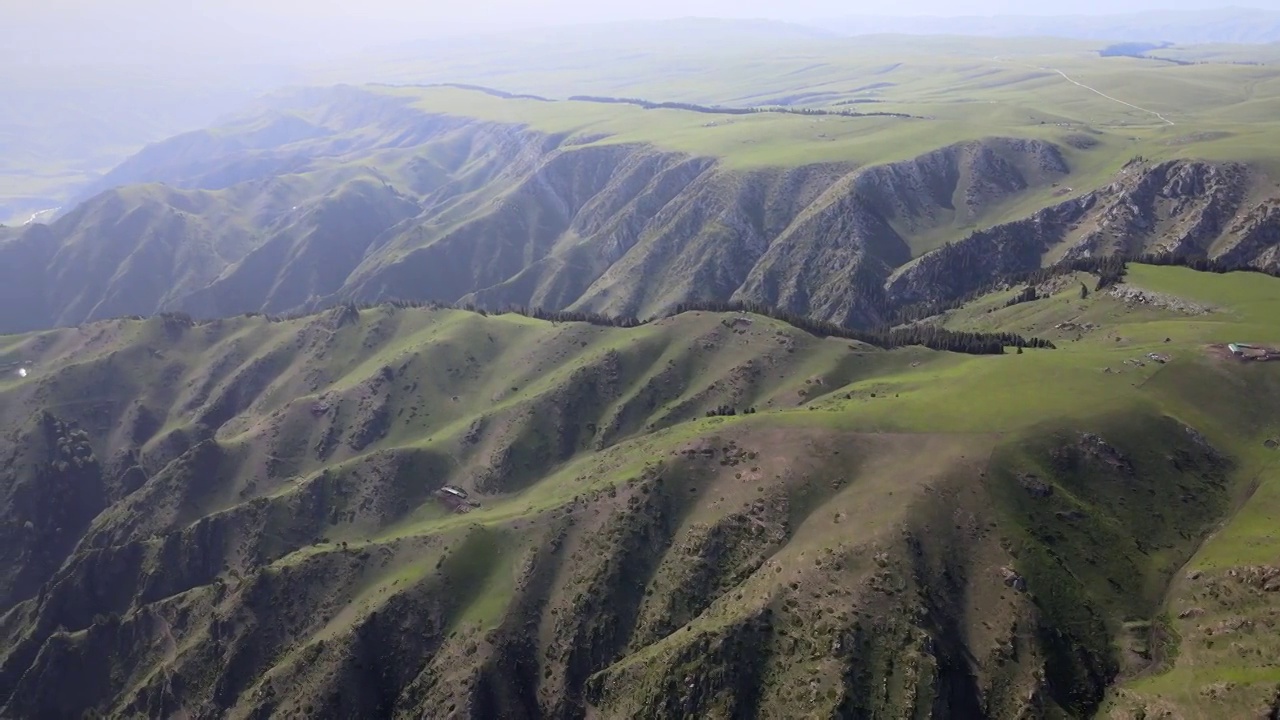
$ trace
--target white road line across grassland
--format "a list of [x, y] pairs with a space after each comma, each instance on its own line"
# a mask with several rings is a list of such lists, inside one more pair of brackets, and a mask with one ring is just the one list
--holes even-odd
[[1041, 68], [1055, 72], [1071, 83], [1090, 91], [1104, 98], [1154, 116], [1163, 122], [1171, 126], [1175, 126], [1174, 122], [1168, 119], [1158, 112], [1144, 108], [1108, 95], [1092, 87], [1079, 82], [1075, 80], [1062, 71], [1054, 68]]
[[[1070, 83], [1094, 93], [1108, 100], [1151, 115], [1170, 126], [1177, 124], [1165, 117], [1161, 113], [1127, 102], [1106, 94], [1097, 89], [1082, 83], [1072, 78], [1060, 69], [1044, 66], [1038, 66], [1021, 63], [1013, 63], [1035, 70], [1051, 71], [1059, 75]], [[1011, 62], [1009, 59], [995, 55], [992, 59], [998, 62]]]

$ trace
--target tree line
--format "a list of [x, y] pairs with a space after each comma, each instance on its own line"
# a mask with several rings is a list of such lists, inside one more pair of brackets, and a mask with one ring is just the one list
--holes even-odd
[[749, 313], [779, 320], [818, 337], [832, 337], [860, 342], [886, 350], [910, 346], [923, 346], [935, 350], [978, 355], [1003, 354], [1006, 347], [1056, 349], [1051, 341], [1038, 338], [1026, 338], [1014, 333], [986, 333], [953, 331], [930, 325], [884, 328], [873, 330], [861, 330], [781, 310], [764, 304], [736, 302], [712, 302], [683, 303], [676, 305], [670, 316], [696, 311], [722, 313]]
[[628, 98], [601, 96], [577, 95], [569, 97], [570, 101], [612, 104], [625, 104], [637, 106], [647, 110], [660, 109], [672, 109], [707, 114], [732, 115], [745, 115], [761, 113], [774, 113], [816, 116], [865, 117], [877, 116], [905, 118], [915, 118], [915, 116], [903, 113], [885, 112], [861, 112], [849, 110], [836, 110], [813, 108], [791, 108], [778, 106], [746, 107], [709, 106], [690, 103], [674, 102], [657, 102], [636, 98]]
[[1096, 274], [1099, 279], [1094, 290], [1102, 290], [1120, 283], [1126, 275], [1128, 260], [1123, 256], [1080, 258], [1063, 261], [1048, 267], [1007, 274], [979, 285], [964, 294], [952, 298], [919, 302], [901, 306], [890, 311], [893, 324], [904, 324], [920, 321], [966, 305], [981, 297], [1016, 285], [1025, 284], [1030, 288], [1061, 276], [1082, 272]]
[[[527, 100], [542, 102], [556, 102], [553, 99], [533, 94], [523, 94], [513, 93], [480, 85], [446, 82], [417, 85], [408, 85], [408, 87], [438, 87], [458, 89], [479, 92], [502, 99]], [[371, 83], [372, 85], [386, 87], [407, 87], [399, 85], [393, 85], [382, 83]]]
[[[658, 102], [635, 98], [585, 95], [569, 96], [568, 101], [610, 104], [624, 104], [637, 106], [647, 110], [658, 109], [673, 109], [706, 114], [729, 115], [747, 115], [761, 113], [773, 113], [818, 116], [861, 117], [892, 117], [908, 119], [924, 119], [911, 114], [894, 112], [861, 112], [850, 110], [837, 110], [818, 108], [793, 108], [781, 106], [741, 107], [711, 106], [679, 102]], [[465, 83], [444, 82], [437, 83], [402, 85], [394, 85], [383, 83], [372, 83], [377, 86], [396, 87], [450, 88], [478, 92], [502, 99], [515, 100], [527, 100], [550, 103], [558, 100], [534, 94], [513, 93], [485, 86]], [[848, 101], [836, 105], [845, 105], [870, 101]]]
[[1274, 277], [1280, 277], [1280, 268], [1261, 268], [1237, 262], [1231, 262], [1203, 257], [1196, 257], [1150, 254], [1145, 254], [1135, 258], [1134, 262], [1159, 266], [1171, 266], [1184, 267], [1201, 272], [1208, 272], [1218, 274], [1223, 274], [1233, 272], [1250, 272], [1262, 274]]
[[1012, 298], [1005, 303], [1004, 307], [1011, 307], [1016, 305], [1034, 301], [1040, 299], [1037, 291], [1035, 285], [1029, 285]]
[[749, 407], [740, 411], [729, 405], [721, 405], [714, 409], [706, 411], [705, 417], [709, 418], [716, 417], [733, 417], [739, 415], [750, 415], [758, 413], [756, 407]]
[[[362, 311], [379, 308], [453, 310], [475, 313], [482, 316], [513, 314], [553, 323], [584, 323], [596, 326], [628, 329], [643, 326], [658, 320], [690, 312], [749, 313], [778, 320], [818, 337], [832, 337], [860, 342], [885, 350], [911, 346], [923, 346], [935, 350], [980, 355], [1003, 354], [1006, 347], [1055, 349], [1052, 342], [1038, 338], [1027, 338], [1014, 333], [991, 333], [959, 332], [928, 325], [861, 330], [756, 303], [706, 302], [681, 303], [665, 314], [646, 319], [629, 316], [614, 316], [590, 312], [511, 306], [498, 310], [490, 310], [470, 304], [457, 304], [435, 301], [401, 300], [361, 303], [348, 301], [321, 311], [291, 314], [244, 313], [241, 317], [252, 318], [260, 317], [272, 323], [286, 322], [335, 311], [352, 320]], [[167, 312], [156, 315], [168, 326], [179, 325], [188, 327], [210, 323], [216, 320], [196, 320], [186, 313]], [[132, 317], [137, 320], [145, 319], [140, 316]]]
[[[466, 311], [484, 316], [514, 314], [554, 323], [584, 323], [600, 327], [633, 328], [688, 312], [748, 313], [775, 319], [819, 337], [833, 337], [852, 340], [883, 349], [920, 345], [935, 350], [979, 355], [1002, 354], [1007, 347], [1055, 349], [1052, 341], [1010, 333], [959, 332], [917, 322], [962, 306], [986, 294], [1020, 284], [1028, 286], [1008, 304], [1035, 300], [1035, 286], [1066, 274], [1085, 272], [1098, 275], [1097, 291], [1122, 283], [1130, 262], [1162, 266], [1179, 266], [1202, 272], [1222, 273], [1244, 271], [1280, 277], [1280, 269], [1265, 269], [1209, 258], [1144, 254], [1132, 256], [1117, 255], [1067, 260], [1048, 267], [1008, 275], [983, 285], [958, 298], [914, 304], [886, 310], [889, 320], [882, 328], [858, 329], [757, 303], [708, 301], [681, 303], [665, 314], [647, 319], [590, 312], [511, 306], [494, 311], [468, 303], [461, 304], [430, 300], [397, 299], [360, 303], [349, 301], [320, 310], [288, 314], [243, 313], [243, 317], [262, 317], [271, 322], [283, 322], [317, 315], [340, 308], [346, 315], [380, 307], [417, 308]], [[214, 320], [198, 320], [183, 312], [164, 312], [156, 315], [169, 327], [202, 325]], [[1088, 286], [1082, 286], [1081, 297], [1088, 296]], [[143, 321], [144, 316], [130, 316]]]

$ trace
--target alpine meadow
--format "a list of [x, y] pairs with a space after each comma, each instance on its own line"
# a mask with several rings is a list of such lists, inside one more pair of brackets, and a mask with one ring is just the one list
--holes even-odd
[[[1001, 16], [976, 0], [947, 18], [924, 18], [927, 2], [906, 2], [895, 20], [810, 0], [768, 20], [655, 3], [583, 21], [561, 0], [542, 22], [446, 31], [463, 13], [384, 0], [296, 9], [286, 0], [223, 7], [221, 25], [135, 0], [118, 7], [118, 21], [159, 27], [131, 65], [73, 31], [93, 23], [62, 8], [15, 16], [65, 45], [0, 53], [13, 101], [0, 103], [0, 364], [0, 718], [968, 719], [1280, 719], [1280, 12], [1233, 9]], [[191, 33], [159, 42], [179, 16]]]

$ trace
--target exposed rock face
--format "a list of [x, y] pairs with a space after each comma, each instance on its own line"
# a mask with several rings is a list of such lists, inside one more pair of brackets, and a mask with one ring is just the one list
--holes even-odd
[[1043, 498], [1051, 497], [1054, 493], [1054, 488], [1036, 475], [1026, 474], [1019, 477], [1019, 483], [1032, 497]]
[[108, 500], [103, 470], [85, 432], [48, 413], [42, 413], [31, 420], [17, 435], [0, 458], [0, 512], [5, 519], [0, 528], [0, 607], [8, 607], [34, 596], [73, 551], [89, 523], [105, 506]]
[[1124, 169], [1117, 181], [1095, 192], [1099, 207], [1088, 232], [1072, 243], [1066, 256], [1075, 257], [1119, 252], [1131, 255], [1145, 253], [1207, 256], [1227, 230], [1230, 222], [1240, 212], [1249, 190], [1250, 174], [1244, 165], [1174, 161], [1155, 165], [1131, 164]]
[[[1027, 219], [976, 232], [967, 238], [925, 256], [895, 274], [886, 287], [891, 304], [951, 300], [1009, 274], [1033, 270], [1050, 261], [1121, 254], [1132, 256], [1147, 254], [1211, 259], [1270, 271], [1280, 269], [1280, 215], [1276, 199], [1267, 195], [1269, 182], [1259, 172], [1241, 164], [1175, 160], [1153, 165], [1137, 162], [1128, 164], [1112, 184], [1040, 211]], [[1179, 310], [1197, 314], [1207, 309], [1183, 302]], [[1135, 293], [1121, 288], [1127, 300], [1144, 301]]]
[[1109, 295], [1129, 304], [1166, 309], [1190, 315], [1204, 315], [1213, 312], [1210, 307], [1174, 296], [1148, 291], [1123, 283], [1111, 288], [1107, 291]]

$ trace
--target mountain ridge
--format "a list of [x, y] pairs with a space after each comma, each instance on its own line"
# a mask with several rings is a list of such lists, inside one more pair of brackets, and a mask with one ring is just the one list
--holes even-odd
[[[517, 125], [422, 113], [394, 97], [374, 97], [357, 88], [289, 93], [217, 136], [204, 131], [154, 146], [111, 174], [109, 182], [156, 181], [106, 191], [45, 226], [0, 231], [0, 256], [23, 257], [24, 277], [12, 280], [2, 330], [34, 329], [106, 317], [180, 311], [207, 318], [248, 312], [291, 313], [350, 301], [425, 300], [500, 308], [518, 306], [649, 318], [691, 301], [755, 303], [841, 325], [870, 329], [892, 322], [897, 307], [954, 300], [1000, 279], [1062, 260], [1114, 253], [1129, 257], [1167, 253], [1274, 271], [1278, 259], [1270, 233], [1276, 214], [1265, 173], [1240, 163], [1134, 159], [1097, 190], [1070, 188], [1073, 159], [1095, 150], [1069, 135], [1062, 144], [1037, 139], [994, 137], [944, 146], [908, 160], [866, 165], [835, 162], [786, 168], [738, 169], [714, 160], [635, 143], [604, 142]], [[997, 219], [1030, 202], [1042, 209], [1011, 223]], [[990, 266], [972, 270], [958, 259], [976, 250]], [[1176, 233], [1177, 242], [1156, 242], [1163, 233]], [[43, 266], [41, 283], [29, 269]]]
[[[852, 251], [865, 243], [872, 254], [843, 261], [856, 267], [869, 262], [879, 276], [909, 258], [911, 250], [890, 226], [930, 228], [972, 219], [992, 204], [1067, 173], [1066, 161], [1054, 146], [1036, 141], [1000, 139], [954, 146], [903, 164], [857, 169], [836, 165], [806, 167], [772, 178], [774, 171], [747, 173], [719, 168], [712, 160], [656, 151], [644, 145], [580, 146], [513, 126], [473, 124], [445, 118], [432, 122], [428, 147], [448, 164], [419, 168], [415, 159], [392, 185], [385, 173], [360, 164], [338, 167], [321, 182], [365, 182], [364, 212], [348, 219], [360, 232], [341, 235], [351, 247], [350, 261], [327, 269], [335, 281], [294, 293], [293, 300], [254, 300], [249, 292], [224, 290], [240, 276], [278, 278], [257, 286], [270, 287], [288, 272], [281, 248], [301, 242], [283, 206], [310, 184], [294, 173], [262, 178], [280, 189], [274, 201], [251, 174], [229, 188], [205, 173], [205, 160], [185, 164], [198, 172], [181, 180], [181, 171], [158, 166], [145, 172], [123, 167], [117, 177], [166, 178], [181, 185], [207, 187], [198, 198], [226, 197], [222, 212], [229, 217], [247, 202], [283, 215], [254, 222], [266, 230], [247, 249], [239, 238], [212, 236], [218, 259], [208, 262], [218, 279], [179, 288], [182, 300], [143, 300], [112, 312], [128, 315], [178, 309], [206, 317], [249, 311], [285, 312], [305, 307], [308, 296], [323, 302], [401, 298], [574, 309], [621, 315], [652, 315], [689, 300], [757, 300], [765, 294], [751, 290], [748, 272], [762, 273], [754, 257], [769, 262], [767, 247], [790, 236], [786, 227], [806, 213], [827, 238], [844, 232], [826, 216], [850, 209], [873, 228], [869, 237], [848, 239]], [[730, 246], [746, 262], [720, 279], [692, 277], [693, 285], [637, 286], [622, 266], [656, 266], [646, 277], [664, 277], [671, 263], [709, 265], [715, 252], [717, 226], [739, 228]], [[129, 191], [110, 191], [53, 223], [65, 236], [93, 230], [89, 207], [110, 215], [126, 211]], [[815, 308], [783, 298], [783, 308], [842, 322], [870, 323], [869, 311], [850, 298], [833, 297]], [[566, 266], [582, 261], [598, 266], [598, 276], [574, 272], [572, 282], [539, 270], [537, 265]], [[183, 216], [184, 191], [164, 190], [157, 207], [166, 214]], [[900, 190], [922, 189], [936, 185], [918, 204], [902, 205]], [[301, 212], [315, 214], [346, 191], [302, 206]], [[761, 202], [771, 206], [762, 217], [747, 207]], [[406, 141], [394, 129], [390, 150]], [[71, 320], [67, 310], [56, 310], [57, 323]], [[994, 185], [979, 175], [999, 174]]]
[[[750, 707], [762, 716], [789, 716], [800, 703], [822, 714], [870, 714], [908, 710], [936, 717], [1091, 715], [1130, 660], [1122, 623], [1160, 613], [1163, 592], [1250, 479], [1266, 428], [1219, 410], [1243, 397], [1280, 397], [1266, 363], [1228, 363], [1205, 355], [1200, 344], [1225, 332], [1246, 333], [1271, 307], [1243, 299], [1237, 318], [1202, 324], [1169, 311], [1133, 318], [1123, 299], [1100, 292], [1083, 301], [1071, 282], [1051, 297], [1010, 308], [1111, 317], [1130, 339], [1093, 338], [1060, 350], [982, 358], [910, 348], [886, 352], [838, 338], [821, 339], [764, 316], [692, 312], [633, 329], [429, 308], [339, 308], [288, 320], [242, 317], [196, 322], [176, 314], [0, 338], [0, 367], [30, 369], [0, 376], [0, 507], [7, 572], [0, 579], [0, 705], [5, 715], [187, 713], [195, 717], [315, 714], [576, 717], [589, 713], [698, 718]], [[1173, 364], [1138, 368], [1099, 396], [1097, 364], [1145, 351], [1151, 333], [1176, 335]], [[1183, 270], [1135, 268], [1131, 282], [1168, 292]], [[456, 515], [435, 496], [446, 485], [461, 487], [479, 507]], [[1017, 398], [1051, 366], [1062, 386], [1031, 404]], [[1276, 279], [1257, 276], [1242, 283], [1263, 299]], [[1209, 386], [1231, 391], [1207, 406], [1200, 393]], [[1207, 276], [1216, 294], [1239, 278]]]

